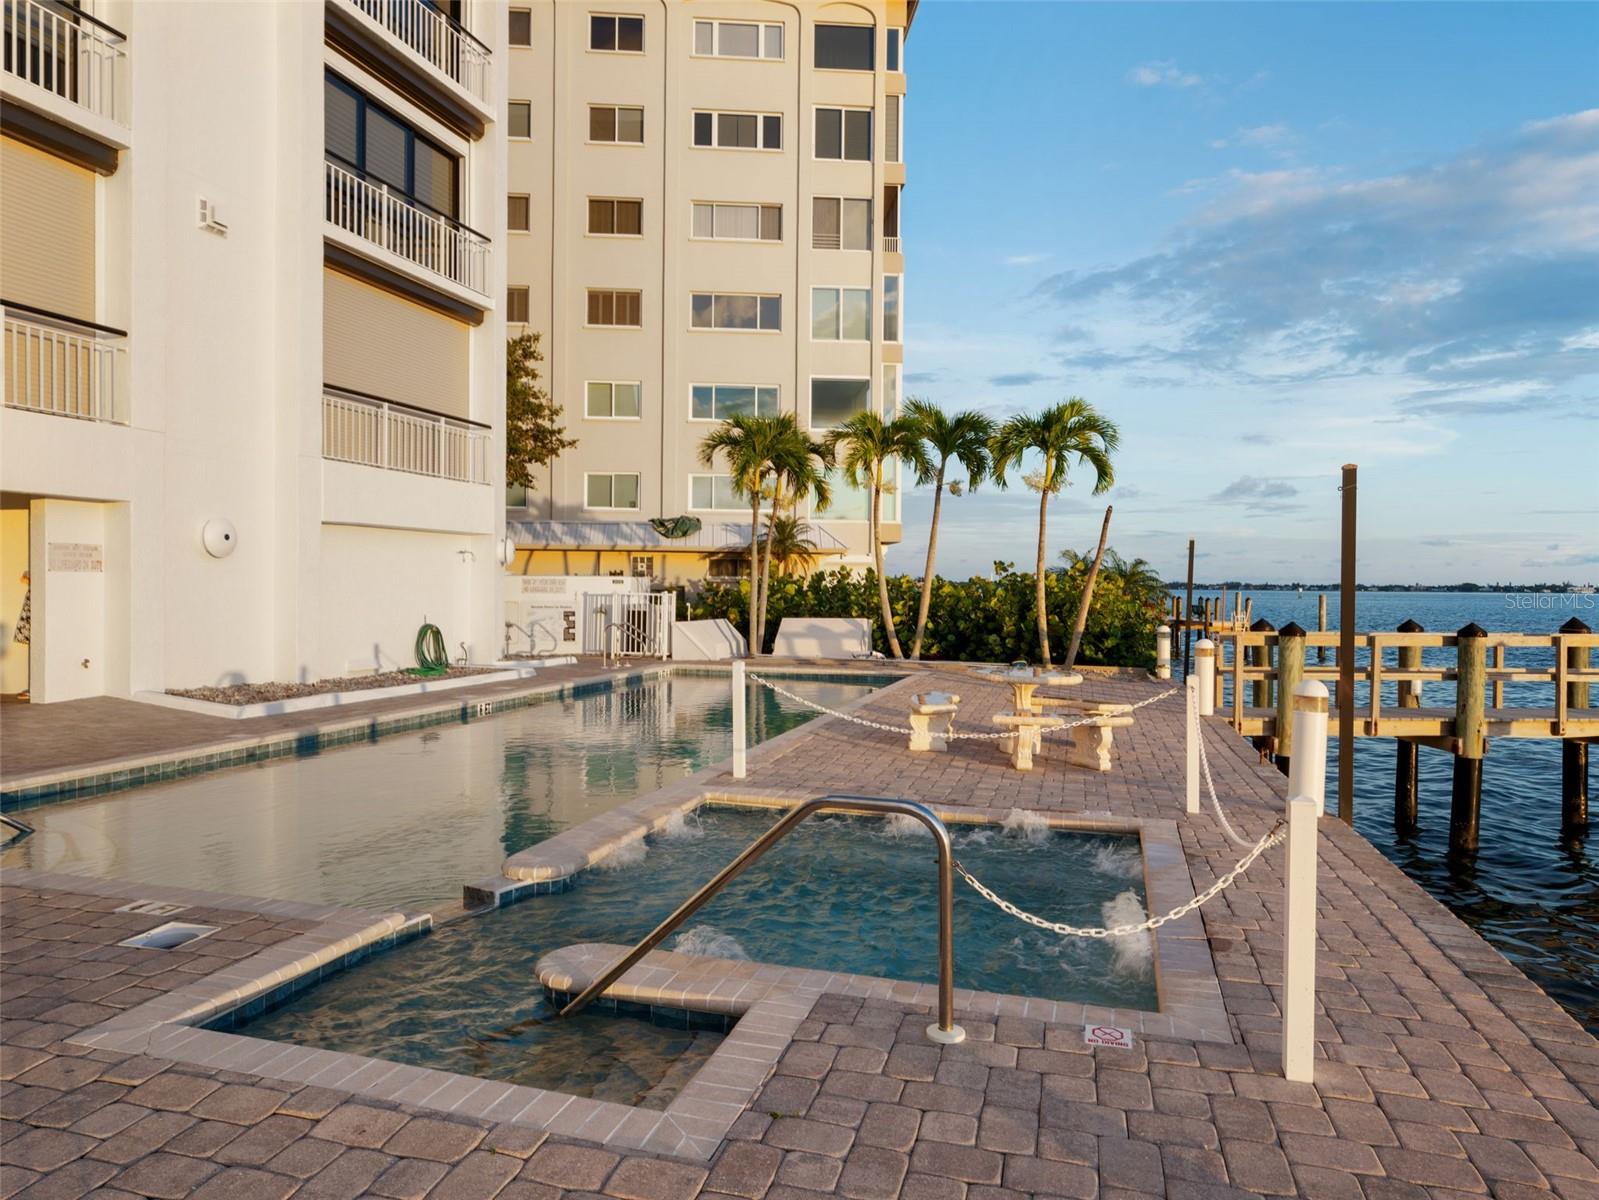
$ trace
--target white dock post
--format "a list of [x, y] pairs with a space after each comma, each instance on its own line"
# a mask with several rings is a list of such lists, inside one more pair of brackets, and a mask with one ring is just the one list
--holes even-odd
[[1317, 817], [1325, 814], [1325, 805], [1328, 717], [1328, 691], [1324, 684], [1316, 680], [1303, 680], [1294, 687], [1292, 703], [1293, 739], [1294, 752], [1290, 760], [1288, 791], [1291, 797], [1306, 797], [1315, 803]]
[[746, 667], [743, 659], [735, 659], [732, 664], [731, 691], [733, 752], [732, 757], [733, 766], [732, 773], [734, 778], [743, 779], [746, 775], [746, 740], [747, 698]]
[[1198, 719], [1196, 689], [1200, 686], [1196, 676], [1189, 676], [1185, 681], [1185, 780], [1186, 812], [1192, 814], [1200, 812], [1199, 769], [1199, 742], [1200, 732]]
[[1163, 680], [1171, 679], [1171, 642], [1172, 632], [1170, 626], [1163, 623], [1156, 628], [1156, 655], [1157, 659], [1155, 672], [1156, 678]]
[[1287, 812], [1288, 830], [1285, 875], [1286, 914], [1283, 953], [1283, 1076], [1292, 1081], [1312, 1082], [1315, 1040], [1318, 820], [1324, 811], [1328, 696], [1325, 684], [1307, 679], [1295, 686], [1293, 700], [1293, 756], [1291, 761]]
[[1195, 672], [1199, 685], [1199, 715], [1209, 716], [1214, 714], [1215, 706], [1216, 645], [1210, 638], [1203, 638], [1195, 645]]

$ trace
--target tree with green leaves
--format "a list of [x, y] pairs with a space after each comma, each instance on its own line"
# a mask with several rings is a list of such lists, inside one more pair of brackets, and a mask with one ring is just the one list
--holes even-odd
[[539, 364], [544, 361], [539, 333], [531, 332], [507, 340], [506, 375], [506, 486], [535, 489], [534, 468], [548, 465], [561, 451], [577, 444], [576, 439], [567, 438], [561, 420], [564, 408], [552, 400], [540, 383]]
[[763, 540], [765, 549], [761, 565], [760, 597], [756, 624], [757, 646], [764, 647], [771, 571], [777, 539], [773, 534], [774, 528], [787, 509], [791, 512], [809, 496], [817, 509], [824, 509], [831, 501], [831, 491], [827, 472], [832, 463], [832, 454], [826, 443], [814, 441], [798, 427], [797, 420], [791, 413], [767, 419], [777, 423], [770, 490], [772, 507], [768, 517], [768, 534]]
[[1047, 512], [1049, 500], [1068, 484], [1068, 470], [1074, 461], [1091, 467], [1095, 473], [1094, 495], [1103, 493], [1115, 483], [1112, 457], [1119, 446], [1118, 427], [1084, 399], [1073, 397], [1035, 414], [1017, 414], [1003, 423], [991, 442], [993, 480], [1002, 487], [1007, 485], [1007, 474], [1034, 456], [1040, 464], [1037, 470], [1023, 477], [1026, 484], [1040, 494], [1035, 584], [1038, 634], [1042, 665], [1049, 666], [1050, 658], [1045, 581]]
[[946, 481], [946, 471], [952, 460], [958, 462], [966, 473], [964, 490], [975, 490], [988, 474], [991, 466], [988, 444], [995, 431], [995, 423], [985, 414], [970, 410], [950, 414], [925, 399], [910, 399], [905, 407], [906, 416], [919, 423], [930, 461], [937, 464], [930, 475], [917, 478], [920, 485], [933, 484], [935, 491], [924, 572], [910, 657], [920, 659], [928, 615], [933, 583], [942, 498], [946, 490], [953, 496], [960, 496], [964, 487], [961, 480]]
[[875, 412], [868, 411], [857, 414], [828, 434], [826, 443], [850, 487], [866, 486], [869, 493], [869, 531], [886, 641], [893, 658], [904, 657], [897, 638], [883, 559], [880, 511], [882, 494], [889, 485], [884, 476], [888, 461], [896, 460], [908, 467], [920, 478], [930, 476], [931, 468], [919, 421], [905, 414], [886, 421]]
[[807, 575], [815, 566], [818, 557], [816, 542], [809, 536], [810, 525], [794, 513], [774, 514], [769, 518], [762, 548], [778, 576]]

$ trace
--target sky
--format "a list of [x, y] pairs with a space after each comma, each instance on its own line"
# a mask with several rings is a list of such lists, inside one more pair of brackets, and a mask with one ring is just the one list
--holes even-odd
[[[906, 46], [906, 394], [1003, 418], [1079, 395], [1120, 426], [1115, 487], [1095, 498], [1087, 471], [1051, 504], [1048, 553], [1093, 549], [1105, 503], [1114, 503], [1110, 545], [1176, 579], [1194, 537], [1198, 578], [1286, 582], [1337, 578], [1340, 464], [1359, 464], [1359, 577], [1363, 583], [1599, 581], [1599, 4], [1113, 4], [923, 0]], [[945, 500], [936, 568], [949, 578], [991, 573], [997, 559], [1029, 569], [1036, 552], [1037, 495], [1018, 483]], [[932, 492], [906, 487], [904, 542], [889, 550], [890, 569], [921, 572]]]

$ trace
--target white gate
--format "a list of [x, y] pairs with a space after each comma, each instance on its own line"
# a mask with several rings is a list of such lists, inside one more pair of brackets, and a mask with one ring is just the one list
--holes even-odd
[[582, 609], [582, 653], [597, 655], [613, 654], [625, 656], [668, 658], [670, 653], [670, 634], [676, 611], [676, 591], [649, 593], [585, 593], [580, 598]]

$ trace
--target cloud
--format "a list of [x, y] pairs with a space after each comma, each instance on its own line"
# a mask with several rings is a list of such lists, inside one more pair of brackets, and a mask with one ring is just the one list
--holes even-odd
[[1034, 265], [1046, 261], [1051, 255], [1046, 252], [1033, 252], [1029, 253], [1015, 254], [1002, 257], [1001, 261], [1003, 265], [1012, 266], [1023, 266]]
[[1300, 493], [1294, 484], [1280, 477], [1258, 476], [1241, 476], [1209, 498], [1216, 503], [1241, 505], [1251, 511], [1281, 513], [1299, 510], [1305, 506], [1290, 502]]
[[1064, 364], [1089, 369], [1176, 367], [1216, 382], [1289, 384], [1385, 373], [1412, 383], [1409, 411], [1440, 416], [1556, 410], [1559, 386], [1599, 370], [1599, 108], [1594, 109], [1525, 126], [1498, 141], [1411, 171], [1362, 180], [1314, 167], [1229, 173], [1222, 193], [1174, 233], [1161, 250], [1117, 264], [1048, 276], [1033, 293], [1103, 321], [1125, 313], [1127, 326], [1162, 332], [1138, 344], [1104, 346], [1060, 356]]
[[1057, 377], [1037, 372], [1026, 371], [990, 376], [988, 382], [993, 386], [1005, 388], [1026, 387], [1053, 380]]
[[1242, 443], [1259, 446], [1266, 446], [1274, 444], [1275, 439], [1268, 434], [1257, 432], [1242, 434], [1239, 439]]
[[1256, 149], [1284, 156], [1288, 155], [1297, 141], [1297, 136], [1287, 124], [1280, 122], [1236, 129], [1230, 136], [1212, 140], [1210, 144], [1212, 149], [1220, 150], [1232, 148]]
[[1174, 60], [1167, 59], [1147, 62], [1134, 67], [1127, 74], [1127, 81], [1139, 87], [1173, 87], [1185, 89], [1200, 86], [1205, 81], [1199, 74], [1180, 70]]
[[905, 383], [910, 386], [922, 386], [940, 381], [944, 376], [944, 372], [940, 370], [927, 370], [907, 373], [904, 378]]

